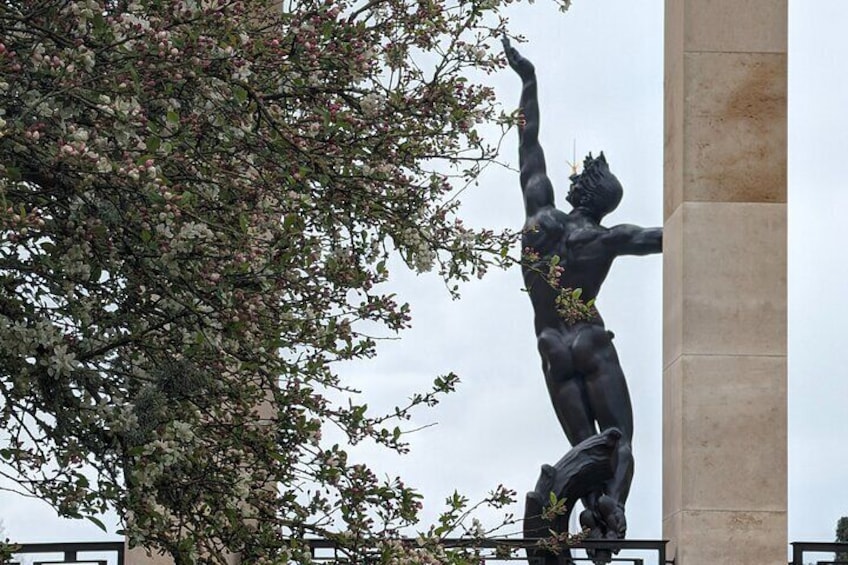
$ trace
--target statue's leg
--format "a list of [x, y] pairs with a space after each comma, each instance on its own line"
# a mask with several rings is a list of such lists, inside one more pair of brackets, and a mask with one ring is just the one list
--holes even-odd
[[[587, 390], [582, 376], [571, 374], [566, 378], [556, 378], [564, 372], [546, 371], [546, 380], [553, 405], [559, 421], [572, 447], [593, 436], [597, 433], [594, 417], [590, 409]], [[590, 514], [597, 515], [597, 501], [603, 493], [600, 489], [596, 492], [590, 493], [581, 499], [583, 506], [586, 510], [582, 514], [581, 527], [590, 529], [590, 537], [604, 537], [605, 532], [592, 525], [585, 518]]]
[[[591, 391], [583, 371], [577, 364], [574, 353], [575, 337], [579, 337], [580, 333], [564, 333], [552, 330], [545, 330], [539, 337], [539, 351], [542, 355], [545, 378], [557, 417], [572, 447], [599, 432], [595, 424], [597, 417], [594, 410]], [[598, 509], [598, 502], [604, 492], [599, 491], [584, 496], [581, 500], [585, 509], [581, 514], [581, 526], [589, 531], [589, 538], [600, 539], [606, 537], [607, 530]], [[599, 552], [588, 550], [589, 557], [603, 559], [611, 556], [610, 552]]]
[[571, 347], [572, 338], [567, 334], [551, 329], [546, 329], [539, 335], [538, 345], [542, 360], [546, 383], [555, 413], [566, 436], [572, 447], [597, 433], [593, 416], [588, 403], [587, 392], [581, 378], [576, 372]]
[[[552, 329], [546, 329], [539, 335], [538, 346], [542, 359], [546, 383], [555, 413], [572, 448], [597, 433], [595, 418], [590, 406], [587, 389], [581, 375], [576, 371], [572, 351], [573, 333], [565, 333]], [[595, 493], [581, 499], [585, 507], [594, 509], [598, 496], [602, 493]], [[562, 529], [568, 529], [567, 521], [562, 525]], [[597, 530], [599, 537], [601, 532]]]
[[[631, 445], [633, 430], [632, 408], [625, 378], [609, 334], [601, 326], [586, 326], [579, 334], [572, 349], [576, 369], [583, 374], [590, 409], [601, 431], [615, 427], [621, 431], [622, 436], [618, 446], [616, 468], [613, 478], [606, 483], [603, 494], [595, 501], [591, 517], [601, 526], [592, 532], [593, 536], [611, 539], [622, 539], [626, 533], [626, 523], [624, 508], [632, 480], [634, 464]], [[597, 551], [593, 556], [596, 562], [605, 562], [612, 556], [607, 552]]]
[[622, 434], [618, 452], [618, 466], [614, 477], [607, 485], [606, 494], [622, 505], [626, 502], [633, 473], [633, 459], [631, 445], [633, 434], [633, 423], [632, 408], [628, 388], [612, 341], [608, 333], [601, 326], [587, 326], [576, 338], [572, 349], [576, 369], [583, 374], [590, 411], [594, 416], [601, 431], [614, 427], [619, 429]]

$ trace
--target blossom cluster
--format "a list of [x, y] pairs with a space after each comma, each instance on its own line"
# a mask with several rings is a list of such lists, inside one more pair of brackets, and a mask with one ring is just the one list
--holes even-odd
[[522, 264], [525, 270], [532, 272], [539, 281], [550, 288], [552, 302], [558, 316], [568, 325], [573, 325], [579, 322], [590, 321], [598, 316], [594, 297], [587, 300], [583, 298], [583, 289], [564, 286], [563, 282], [566, 271], [566, 267], [558, 255], [543, 256], [533, 247], [527, 246], [522, 251]]

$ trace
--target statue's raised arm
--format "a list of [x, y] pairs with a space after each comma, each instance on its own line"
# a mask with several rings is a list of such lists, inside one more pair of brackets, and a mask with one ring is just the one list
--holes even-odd
[[519, 107], [522, 118], [519, 128], [519, 148], [520, 182], [524, 198], [526, 213], [529, 217], [535, 214], [542, 208], [554, 206], [554, 195], [552, 185], [546, 173], [545, 156], [538, 139], [540, 120], [535, 69], [532, 63], [521, 55], [511, 44], [508, 38], [502, 40], [506, 57], [510, 67], [519, 75], [523, 84]]

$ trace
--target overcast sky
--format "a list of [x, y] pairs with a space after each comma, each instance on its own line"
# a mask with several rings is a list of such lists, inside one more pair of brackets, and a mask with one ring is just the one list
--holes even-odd
[[[554, 463], [568, 448], [547, 397], [531, 322], [531, 309], [518, 270], [499, 272], [464, 286], [462, 301], [452, 302], [436, 277], [407, 275], [398, 270], [395, 283], [403, 298], [412, 303], [414, 327], [399, 340], [383, 343], [376, 361], [348, 365], [343, 370], [352, 383], [365, 389], [371, 406], [390, 408], [443, 373], [457, 371], [463, 382], [459, 390], [436, 409], [423, 414], [412, 426], [439, 423], [412, 435], [413, 453], [393, 458], [378, 450], [361, 449], [355, 453], [386, 473], [399, 474], [425, 494], [425, 519], [432, 519], [454, 488], [476, 499], [501, 482], [523, 494], [534, 486], [541, 463]], [[848, 451], [844, 450], [848, 388], [844, 370], [848, 313], [846, 256], [841, 231], [848, 208], [848, 193], [842, 186], [846, 172], [838, 167], [848, 146], [848, 81], [843, 70], [848, 52], [848, 3], [844, 0], [790, 0], [789, 127], [789, 368], [790, 503], [789, 540], [833, 540], [836, 518], [848, 514]], [[574, 142], [580, 160], [586, 152], [603, 150], [625, 189], [623, 203], [604, 223], [634, 223], [649, 226], [662, 224], [662, 70], [663, 0], [576, 0], [564, 16], [546, 1], [510, 8], [513, 30], [530, 39], [518, 48], [535, 63], [539, 80], [543, 144], [560, 206], [564, 201]], [[622, 258], [615, 264], [597, 302], [618, 347], [634, 406], [636, 471], [627, 511], [631, 539], [661, 538], [661, 257]], [[0, 515], [8, 535], [18, 541], [96, 540], [105, 536], [91, 524], [57, 521], [45, 505], [0, 494]], [[490, 168], [479, 186], [465, 192], [465, 215], [473, 225], [520, 229], [524, 217], [516, 172]], [[521, 81], [509, 70], [489, 77], [506, 107], [517, 107]], [[502, 160], [517, 166], [517, 139], [513, 131], [502, 147]]]

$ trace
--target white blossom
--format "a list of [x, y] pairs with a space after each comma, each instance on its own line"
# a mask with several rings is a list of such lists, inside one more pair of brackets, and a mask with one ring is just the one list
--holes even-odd
[[364, 96], [360, 101], [361, 108], [365, 115], [371, 117], [378, 115], [382, 108], [385, 100], [378, 94], [373, 92]]
[[474, 537], [481, 538], [486, 535], [486, 531], [482, 523], [479, 519], [475, 517], [472, 520], [470, 532]]
[[68, 353], [66, 344], [60, 344], [55, 346], [49, 360], [48, 373], [54, 376], [58, 376], [63, 374], [67, 375], [74, 370], [76, 363], [76, 357], [74, 353]]

